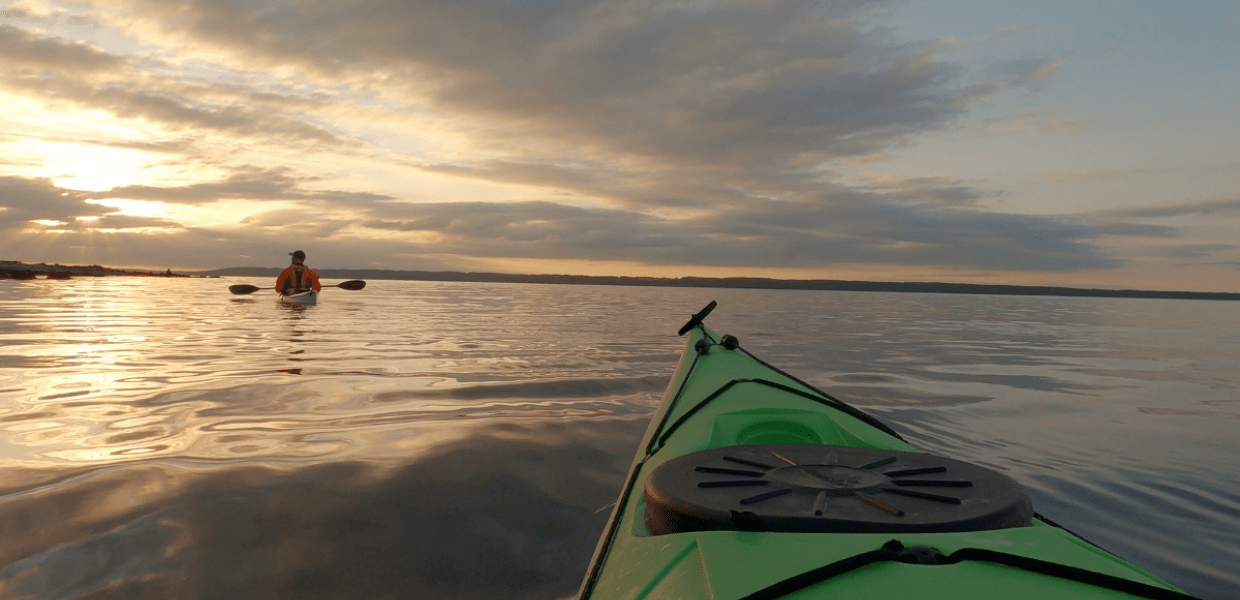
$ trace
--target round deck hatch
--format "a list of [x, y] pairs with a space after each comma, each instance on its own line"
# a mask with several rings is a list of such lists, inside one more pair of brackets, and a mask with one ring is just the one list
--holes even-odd
[[758, 444], [714, 448], [678, 457], [655, 468], [645, 483], [646, 524], [654, 534], [711, 530], [748, 530], [790, 532], [878, 533], [971, 531], [1031, 526], [1033, 506], [1027, 491], [1006, 475], [974, 464], [930, 454], [811, 444]]

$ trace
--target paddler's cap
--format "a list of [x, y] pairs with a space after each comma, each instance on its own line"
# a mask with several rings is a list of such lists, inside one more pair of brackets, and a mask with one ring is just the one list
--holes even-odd
[[300, 259], [304, 260], [306, 256], [304, 252], [300, 250], [288, 253], [289, 255], [294, 257]]

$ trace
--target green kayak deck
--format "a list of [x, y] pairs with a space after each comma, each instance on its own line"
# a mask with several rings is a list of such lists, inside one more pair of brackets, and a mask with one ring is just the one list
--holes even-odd
[[597, 547], [579, 596], [584, 599], [743, 599], [876, 598], [905, 599], [1190, 598], [1176, 588], [1033, 513], [1026, 491], [1002, 474], [955, 460], [921, 453], [884, 424], [752, 356], [731, 336], [720, 337], [700, 324], [714, 302], [687, 324], [688, 342], [674, 376], [636, 454], [626, 484]]

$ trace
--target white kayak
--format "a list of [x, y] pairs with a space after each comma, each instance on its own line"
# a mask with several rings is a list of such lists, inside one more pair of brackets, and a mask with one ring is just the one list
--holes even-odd
[[288, 304], [303, 305], [315, 305], [317, 301], [318, 292], [313, 290], [291, 294], [280, 294], [280, 301]]

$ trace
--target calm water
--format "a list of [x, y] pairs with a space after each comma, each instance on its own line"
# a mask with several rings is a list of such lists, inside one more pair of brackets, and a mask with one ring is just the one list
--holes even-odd
[[270, 292], [232, 297], [226, 286], [268, 280], [105, 279], [0, 283], [0, 598], [560, 598], [574, 594], [630, 460], [682, 348], [674, 330], [711, 298], [721, 303], [707, 323], [778, 366], [880, 417], [922, 449], [999, 468], [1031, 488], [1037, 510], [1204, 599], [1240, 597], [1240, 467], [1235, 459], [1240, 416], [1240, 304], [1213, 302], [372, 281], [362, 292], [326, 288], [317, 307], [281, 307]]

